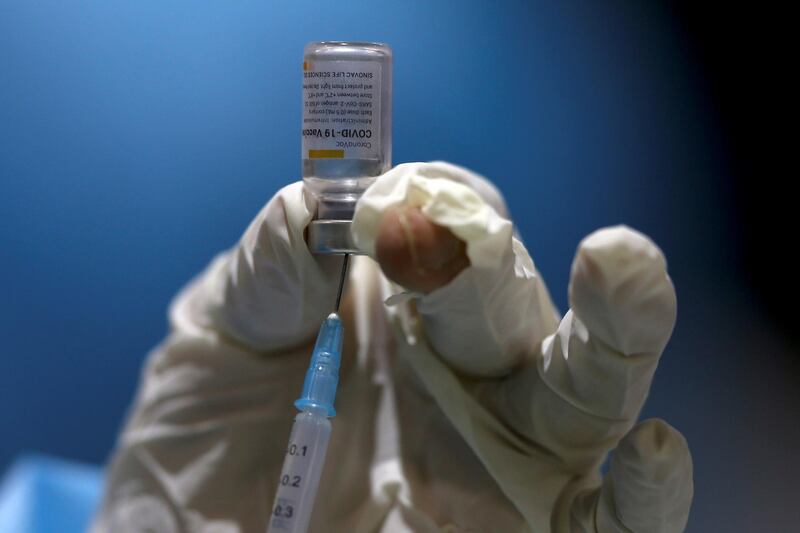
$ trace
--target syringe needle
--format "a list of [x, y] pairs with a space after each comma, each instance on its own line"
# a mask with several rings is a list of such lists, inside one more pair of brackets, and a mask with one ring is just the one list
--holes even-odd
[[340, 306], [343, 289], [346, 278], [347, 271], [349, 259], [349, 254], [344, 254], [344, 256], [341, 274], [337, 295], [334, 312], [338, 312]]

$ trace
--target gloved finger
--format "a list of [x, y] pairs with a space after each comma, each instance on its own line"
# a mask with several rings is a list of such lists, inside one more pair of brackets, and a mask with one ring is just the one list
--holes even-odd
[[375, 247], [376, 259], [385, 275], [392, 281], [412, 291], [423, 293], [428, 293], [447, 284], [469, 265], [465, 243], [453, 234], [449, 229], [431, 222], [417, 207], [404, 206], [391, 209], [385, 213], [379, 224]]
[[516, 428], [535, 442], [540, 443], [563, 461], [567, 467], [579, 471], [595, 466], [633, 425], [646, 398], [659, 357], [673, 329], [676, 315], [675, 294], [662, 253], [646, 236], [621, 226], [596, 231], [580, 244], [573, 265], [569, 294], [572, 308], [563, 319], [556, 333], [542, 342], [542, 356], [508, 378], [501, 386], [501, 410]]
[[[458, 370], [472, 375], [492, 376], [505, 374], [534, 349], [557, 326], [557, 315], [543, 282], [522, 243], [513, 236], [513, 227], [499, 193], [488, 181], [462, 168], [444, 162], [402, 164], [377, 179], [358, 202], [353, 222], [353, 235], [357, 245], [369, 255], [378, 260], [388, 277], [417, 293], [417, 306], [427, 339], [441, 357]], [[440, 267], [436, 273], [416, 271], [414, 261]]]
[[269, 351], [299, 344], [312, 336], [334, 305], [342, 258], [333, 256], [314, 256], [309, 252], [305, 239], [305, 228], [315, 215], [316, 204], [312, 195], [305, 192], [301, 181], [282, 188], [257, 215], [234, 248], [214, 259], [210, 266], [184, 289], [172, 306], [171, 317], [174, 327], [199, 334], [220, 334], [254, 350]]
[[662, 420], [652, 419], [638, 424], [622, 439], [611, 460], [609, 470], [600, 488], [580, 495], [574, 500], [570, 515], [572, 532], [681, 533], [686, 526], [693, 496], [693, 468], [691, 456], [685, 438], [675, 429]]
[[580, 246], [573, 265], [569, 293], [570, 304], [577, 315], [584, 321], [590, 333], [623, 355], [660, 355], [672, 332], [676, 316], [676, 299], [674, 289], [666, 270], [666, 261], [660, 249], [646, 236], [623, 225], [598, 231], [586, 238]]

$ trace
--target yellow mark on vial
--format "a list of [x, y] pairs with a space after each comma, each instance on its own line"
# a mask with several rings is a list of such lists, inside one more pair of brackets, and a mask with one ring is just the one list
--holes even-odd
[[316, 150], [309, 150], [308, 155], [310, 159], [322, 158], [339, 159], [344, 158], [344, 150], [327, 149], [329, 150], [322, 149]]

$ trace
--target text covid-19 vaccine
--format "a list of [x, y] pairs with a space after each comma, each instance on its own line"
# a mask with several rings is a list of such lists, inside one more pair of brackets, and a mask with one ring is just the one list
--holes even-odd
[[309, 227], [309, 248], [316, 253], [358, 253], [351, 244], [349, 226], [357, 200], [374, 179], [391, 168], [392, 112], [392, 51], [387, 45], [376, 43], [327, 41], [310, 43], [305, 47], [303, 64], [302, 113], [302, 174], [306, 188], [318, 198], [317, 218]]

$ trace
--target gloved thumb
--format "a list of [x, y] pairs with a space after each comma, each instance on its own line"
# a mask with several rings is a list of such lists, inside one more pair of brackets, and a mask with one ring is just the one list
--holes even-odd
[[321, 322], [334, 305], [342, 258], [338, 256], [315, 256], [308, 251], [304, 231], [316, 212], [316, 200], [304, 188], [302, 182], [296, 182], [280, 190], [255, 217], [236, 246], [216, 258], [206, 270], [181, 293], [171, 311], [173, 323], [179, 327], [192, 327], [214, 331], [258, 351], [268, 351], [297, 345], [312, 337]]
[[378, 226], [375, 248], [375, 257], [384, 272], [389, 279], [413, 292], [428, 293], [446, 284], [458, 275], [469, 263], [466, 252], [466, 245], [448, 229], [432, 222], [417, 207], [401, 206], [389, 210], [383, 215]]

